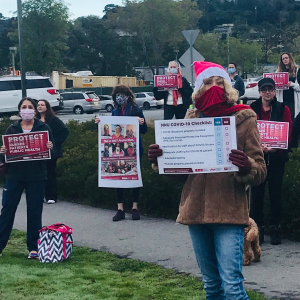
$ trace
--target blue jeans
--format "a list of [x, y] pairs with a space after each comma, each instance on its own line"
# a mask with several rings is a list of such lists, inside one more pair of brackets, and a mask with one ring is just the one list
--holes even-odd
[[0, 218], [0, 253], [5, 248], [9, 239], [13, 226], [16, 211], [24, 188], [26, 193], [27, 211], [27, 247], [29, 251], [37, 251], [37, 241], [39, 237], [39, 230], [42, 226], [42, 219], [43, 201], [45, 190], [45, 180], [25, 181], [6, 180], [5, 187], [3, 190], [2, 207]]
[[239, 225], [214, 224], [189, 225], [189, 229], [192, 242], [198, 265], [203, 276], [204, 288], [206, 292], [206, 299], [213, 300], [249, 300], [249, 299], [244, 289], [243, 282], [242, 268], [243, 264], [243, 253], [244, 227]]

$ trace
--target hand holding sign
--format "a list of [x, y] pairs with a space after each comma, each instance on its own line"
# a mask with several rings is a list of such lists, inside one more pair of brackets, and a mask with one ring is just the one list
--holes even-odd
[[157, 158], [163, 154], [162, 148], [161, 150], [159, 147], [159, 145], [155, 144], [151, 144], [149, 147], [148, 154], [148, 158], [149, 162], [153, 163], [157, 165], [158, 163]]
[[239, 167], [239, 175], [243, 176], [248, 174], [250, 172], [251, 166], [250, 162], [247, 156], [243, 151], [239, 150], [235, 150], [233, 149], [229, 155], [229, 159], [231, 160], [233, 164]]

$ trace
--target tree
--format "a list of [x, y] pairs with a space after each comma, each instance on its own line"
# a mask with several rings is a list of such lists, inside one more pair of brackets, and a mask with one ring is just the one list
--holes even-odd
[[60, 0], [28, 0], [23, 3], [23, 17], [25, 53], [26, 61], [26, 71], [35, 71], [38, 73], [49, 73], [54, 70], [58, 70], [62, 68], [62, 64], [61, 51], [66, 49], [67, 45], [66, 43], [68, 36], [69, 25], [68, 22], [68, 7]]
[[108, 15], [108, 19], [105, 21], [108, 26], [126, 35], [131, 36], [134, 42], [138, 44], [143, 55], [144, 61], [144, 65], [149, 66], [154, 74], [160, 65], [164, 65], [167, 61], [166, 56], [165, 49], [177, 49], [180, 44], [184, 39], [182, 34], [182, 30], [189, 29], [194, 29], [197, 22], [201, 16], [201, 12], [196, 8], [196, 3], [189, 0], [176, 1], [168, 0], [163, 1], [159, 0], [129, 1], [127, 0], [124, 7], [118, 9], [116, 13]]

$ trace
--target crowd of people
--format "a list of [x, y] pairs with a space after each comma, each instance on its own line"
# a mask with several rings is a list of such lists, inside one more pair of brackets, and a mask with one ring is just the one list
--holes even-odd
[[[277, 72], [289, 72], [289, 81], [287, 90], [276, 90], [275, 82], [270, 78], [263, 78], [258, 83], [260, 98], [249, 106], [237, 103], [245, 90], [234, 63], [230, 63], [226, 71], [222, 66], [208, 62], [194, 62], [196, 78], [194, 92], [187, 79], [182, 76], [179, 63], [171, 60], [168, 67], [169, 74], [178, 74], [178, 89], [161, 91], [154, 87], [155, 99], [164, 99], [164, 119], [198, 118], [236, 116], [237, 149], [232, 149], [228, 159], [238, 168], [237, 172], [182, 175], [172, 175], [172, 177], [184, 181], [177, 222], [188, 226], [193, 247], [203, 278], [207, 299], [249, 299], [244, 289], [242, 272], [243, 256], [244, 229], [249, 223], [249, 214], [258, 224], [260, 236], [260, 243], [264, 243], [264, 189], [268, 181], [271, 212], [270, 226], [271, 232], [271, 244], [276, 245], [281, 243], [280, 233], [281, 211], [281, 190], [285, 164], [288, 160], [288, 150], [279, 150], [262, 145], [256, 120], [284, 122], [289, 123], [289, 142], [293, 141], [297, 145], [300, 129], [294, 126], [300, 122], [299, 84], [300, 80], [299, 69], [290, 53], [282, 53]], [[18, 162], [9, 166], [3, 195], [0, 219], [0, 255], [7, 244], [13, 225], [15, 213], [24, 189], [27, 202], [27, 245], [29, 252], [28, 258], [37, 258], [37, 247], [38, 231], [42, 225], [42, 213], [44, 196], [49, 204], [57, 201], [56, 177], [55, 170], [57, 159], [62, 156], [62, 145], [69, 133], [67, 127], [57, 118], [46, 100], [35, 101], [29, 98], [25, 98], [20, 101], [18, 108], [21, 119], [7, 128], [6, 134], [48, 131], [49, 139], [46, 145], [51, 150], [52, 160], [46, 160]], [[132, 90], [125, 85], [118, 85], [113, 89], [112, 96], [115, 105], [111, 116], [137, 117], [139, 127], [139, 148], [133, 142], [105, 142], [102, 158], [129, 156], [142, 156], [144, 151], [141, 136], [147, 132], [147, 124], [142, 111], [135, 102]], [[116, 161], [104, 161], [100, 170], [106, 174], [125, 174], [132, 171], [136, 172], [136, 162], [120, 158]], [[113, 139], [133, 138], [136, 134], [133, 125], [128, 125], [124, 134], [122, 125], [116, 124], [113, 131], [106, 123], [101, 134], [105, 137]], [[124, 188], [116, 188], [117, 211], [112, 221], [120, 221], [125, 219], [124, 204]], [[148, 151], [148, 158], [154, 170], [158, 170], [158, 157], [164, 154], [159, 144], [151, 144]], [[138, 208], [141, 187], [132, 188], [132, 220], [140, 220], [140, 215]], [[0, 158], [3, 162], [8, 149], [3, 145], [0, 150]], [[192, 100], [196, 108], [187, 111]], [[248, 189], [251, 185], [251, 199], [248, 198]], [[96, 117], [95, 123], [99, 124], [100, 118]]]

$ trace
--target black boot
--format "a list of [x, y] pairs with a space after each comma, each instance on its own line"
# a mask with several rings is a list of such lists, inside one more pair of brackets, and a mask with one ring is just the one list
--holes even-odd
[[113, 221], [121, 221], [121, 220], [125, 219], [125, 212], [121, 210], [118, 210], [114, 217], [113, 216]]
[[259, 244], [260, 246], [263, 242], [264, 244], [264, 226], [258, 226], [259, 236]]
[[270, 236], [271, 244], [273, 245], [277, 245], [281, 244], [280, 229], [281, 228], [277, 225], [271, 225], [270, 228]]

